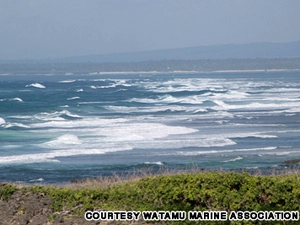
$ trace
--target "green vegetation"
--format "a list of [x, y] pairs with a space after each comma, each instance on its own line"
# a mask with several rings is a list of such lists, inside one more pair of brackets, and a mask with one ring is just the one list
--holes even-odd
[[[137, 181], [128, 181], [120, 184], [103, 187], [99, 183], [99, 187], [88, 188], [68, 187], [36, 186], [22, 187], [23, 192], [41, 193], [47, 197], [53, 199], [52, 208], [54, 212], [59, 212], [65, 210], [71, 211], [73, 215], [79, 215], [83, 217], [85, 211], [90, 210], [114, 210], [157, 211], [161, 210], [172, 211], [206, 211], [204, 210], [223, 211], [300, 211], [300, 178], [299, 174], [274, 176], [254, 176], [247, 173], [237, 173], [205, 172], [205, 173], [165, 175], [153, 176], [145, 177]], [[284, 221], [270, 222], [247, 221], [239, 222], [218, 222], [207, 222], [203, 224], [299, 224], [299, 221], [293, 223]], [[0, 188], [0, 195], [2, 199], [7, 199], [17, 188], [9, 184]], [[185, 224], [195, 224], [195, 222], [185, 221]]]
[[18, 190], [16, 186], [9, 184], [1, 184], [0, 187], [0, 200], [2, 200], [6, 201]]

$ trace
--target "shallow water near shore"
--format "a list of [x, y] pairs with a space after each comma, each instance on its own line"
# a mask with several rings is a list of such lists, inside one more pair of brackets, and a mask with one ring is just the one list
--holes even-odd
[[34, 76], [26, 75], [0, 77], [0, 166], [1, 172], [0, 181], [59, 183], [67, 182], [75, 178], [105, 176], [117, 173], [126, 174], [137, 170], [151, 168], [158, 170], [162, 168], [184, 170], [193, 168], [235, 170], [285, 168], [283, 161], [300, 158], [300, 72], [274, 72], [167, 74], [118, 74]]

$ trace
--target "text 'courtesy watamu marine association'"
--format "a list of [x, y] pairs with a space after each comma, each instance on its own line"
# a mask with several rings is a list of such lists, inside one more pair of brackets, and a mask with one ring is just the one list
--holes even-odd
[[85, 214], [85, 219], [89, 221], [93, 220], [120, 221], [126, 221], [139, 220], [141, 215], [145, 221], [182, 221], [187, 219], [191, 221], [224, 221], [228, 220], [232, 221], [241, 220], [255, 220], [278, 221], [287, 220], [298, 221], [299, 219], [299, 211], [236, 211], [238, 212], [233, 211], [229, 213], [225, 211], [190, 211], [187, 213], [184, 211], [142, 211], [144, 212], [136, 211], [87, 211]]

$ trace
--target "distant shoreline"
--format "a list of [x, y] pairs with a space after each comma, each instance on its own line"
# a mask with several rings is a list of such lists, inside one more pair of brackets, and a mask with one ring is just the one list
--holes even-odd
[[152, 61], [132, 62], [98, 63], [85, 63], [81, 62], [77, 63], [8, 63], [0, 63], [0, 76], [19, 75], [82, 75], [84, 74], [93, 75], [127, 74], [156, 74], [160, 73], [169, 74], [178, 74], [187, 73], [191, 74], [196, 73], [224, 73], [269, 72], [291, 72], [300, 71], [300, 58], [275, 58], [265, 59], [256, 58], [252, 59], [223, 59], [215, 60], [211, 59], [201, 60], [170, 60]]
[[89, 73], [89, 75], [100, 75], [127, 74], [162, 74], [160, 73], [167, 74], [182, 74], [189, 73], [187, 74], [206, 73], [204, 74], [211, 73], [246, 73], [265, 72], [295, 72], [300, 71], [300, 69], [268, 69], [262, 70], [264, 69], [261, 69], [257, 70], [226, 70], [206, 71], [192, 71], [194, 70], [188, 71], [163, 71], [119, 71], [109, 72]]
[[248, 70], [224, 70], [206, 71], [186, 70], [164, 71], [107, 71], [97, 72], [81, 73], [79, 74], [75, 72], [67, 72], [63, 74], [57, 73], [39, 73], [33, 74], [17, 73], [19, 74], [11, 73], [0, 73], [0, 76], [6, 77], [11, 76], [18, 76], [33, 75], [40, 76], [38, 75], [49, 76], [59, 76], [63, 75], [66, 76], [87, 75], [123, 75], [121, 74], [128, 75], [147, 75], [168, 74], [212, 74], [233, 73], [260, 73], [267, 72], [265, 73], [287, 72], [299, 72], [300, 70], [300, 69], [259, 69], [255, 70], [255, 69], [251, 70], [247, 69]]

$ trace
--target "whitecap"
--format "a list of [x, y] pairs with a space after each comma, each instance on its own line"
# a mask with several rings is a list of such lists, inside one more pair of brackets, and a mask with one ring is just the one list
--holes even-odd
[[[278, 109], [284, 109], [286, 113], [287, 112], [299, 112], [298, 108], [300, 107], [300, 103], [298, 102], [285, 102], [287, 101], [281, 102], [279, 101], [275, 103], [270, 103], [254, 102], [250, 102], [246, 104], [228, 104], [221, 100], [215, 100], [213, 101], [216, 105], [212, 107], [212, 109], [217, 110], [239, 110], [248, 109], [252, 111], [255, 110], [269, 109], [268, 110], [273, 109], [271, 110]], [[275, 113], [277, 113], [276, 110]]]
[[14, 116], [9, 116], [9, 118], [22, 119], [31, 119], [34, 117], [30, 116], [18, 115]]
[[276, 153], [274, 154], [276, 155], [288, 155], [292, 152], [278, 152]]
[[271, 147], [257, 148], [239, 149], [223, 150], [211, 150], [193, 151], [177, 151], [169, 153], [160, 153], [157, 155], [175, 155], [192, 156], [202, 155], [213, 154], [231, 153], [233, 152], [245, 152], [260, 151], [268, 151], [277, 149], [277, 147], [273, 147], [275, 146]]
[[108, 152], [114, 152], [119, 151], [132, 150], [131, 146], [125, 145], [121, 146], [123, 147], [108, 148], [104, 148], [84, 149], [86, 148], [79, 149], [57, 150], [42, 153], [32, 154], [17, 155], [7, 156], [0, 157], [0, 164], [23, 164], [41, 162], [61, 162], [55, 157], [63, 157], [81, 155], [89, 155], [104, 154]]
[[17, 97], [18, 98], [14, 98], [10, 99], [10, 101], [14, 101], [23, 102], [23, 100], [22, 99]]
[[6, 122], [4, 119], [0, 117], [0, 125], [3, 124], [7, 123]]
[[43, 88], [47, 88], [45, 86], [39, 83], [33, 83], [29, 85], [26, 85], [26, 87], [30, 87], [41, 88], [42, 89]]
[[159, 161], [157, 162], [144, 162], [144, 164], [149, 164], [158, 165], [162, 166], [160, 165], [165, 165], [161, 162]]
[[[173, 139], [162, 140], [156, 141], [150, 141], [145, 145], [138, 145], [132, 142], [132, 146], [142, 149], [176, 149], [192, 147], [221, 147], [230, 145], [234, 145], [237, 143], [227, 138], [207, 138], [203, 137], [197, 138], [191, 138], [189, 139], [185, 138], [181, 138], [177, 136]], [[213, 152], [209, 151], [209, 153], [216, 153], [218, 152]], [[206, 153], [202, 151], [200, 154]], [[186, 155], [185, 151], [182, 155]], [[197, 154], [200, 152], [196, 153]]]
[[253, 135], [249, 137], [262, 138], [264, 139], [267, 138], [265, 139], [270, 138], [279, 138], [275, 135], [261, 134], [257, 134], [259, 135]]
[[275, 146], [271, 146], [269, 147], [255, 148], [240, 149], [233, 150], [236, 151], [246, 152], [257, 151], [268, 151], [277, 149], [277, 145], [275, 148]]
[[77, 119], [81, 118], [81, 116], [74, 114], [71, 113], [67, 110], [64, 110], [60, 111], [56, 111], [52, 113], [45, 112], [34, 115], [34, 118], [39, 120], [46, 121], [64, 121], [65, 119], [65, 117], [69, 117]]
[[239, 134], [234, 135], [231, 137], [242, 138], [261, 138], [266, 139], [279, 138], [275, 135], [260, 133], [241, 133]]
[[43, 182], [45, 180], [42, 178], [36, 178], [38, 179], [29, 180], [29, 182], [32, 182], [30, 183], [35, 182]]
[[166, 95], [161, 96], [160, 95], [158, 99], [140, 98], [133, 98], [127, 101], [130, 102], [149, 103], [178, 103], [195, 104], [202, 104], [203, 102], [204, 101], [200, 98], [202, 97], [197, 96], [179, 97], [181, 98], [174, 97], [170, 95], [166, 94]]
[[25, 128], [30, 128], [30, 127], [21, 123], [7, 123], [4, 125], [2, 126], [7, 129], [8, 128], [16, 127]]
[[231, 159], [223, 161], [224, 162], [232, 162], [244, 159], [242, 157], [238, 156], [238, 157]]
[[59, 81], [59, 83], [72, 83], [76, 81], [77, 80], [61, 80], [63, 81]]
[[76, 135], [72, 134], [66, 134], [59, 137], [54, 140], [47, 142], [43, 144], [41, 144], [45, 147], [49, 147], [53, 148], [58, 147], [62, 147], [64, 145], [78, 145], [82, 143]]
[[75, 92], [83, 92], [83, 89], [79, 89]]
[[174, 155], [191, 156], [203, 155], [210, 154], [214, 154], [229, 153], [234, 151], [232, 150], [204, 150], [202, 151], [179, 151], [168, 153], [160, 153], [157, 155]]
[[74, 100], [79, 99], [81, 98], [77, 96], [75, 97], [67, 98], [67, 100]]

